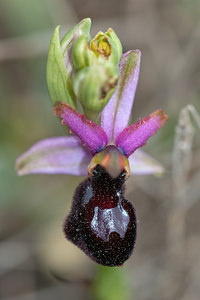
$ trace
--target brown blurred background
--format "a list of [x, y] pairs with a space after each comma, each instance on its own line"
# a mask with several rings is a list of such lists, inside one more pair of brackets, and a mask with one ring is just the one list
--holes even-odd
[[[123, 299], [158, 300], [198, 300], [200, 293], [200, 135], [197, 112], [200, 112], [200, 2], [196, 0], [109, 0], [0, 0], [0, 7], [0, 299], [10, 300], [81, 299], [117, 300]], [[62, 231], [62, 223], [69, 209], [74, 189], [83, 178], [57, 175], [37, 175], [17, 178], [14, 168], [15, 159], [35, 142], [46, 137], [65, 135], [53, 114], [45, 81], [45, 69], [49, 41], [56, 25], [61, 24], [61, 35], [85, 17], [92, 17], [92, 35], [111, 26], [116, 31], [123, 45], [124, 52], [130, 49], [141, 49], [143, 54], [139, 84], [134, 105], [133, 117], [135, 121], [159, 108], [163, 108], [170, 118], [167, 125], [155, 136], [148, 143], [143, 149], [162, 162], [166, 169], [165, 175], [161, 178], [150, 176], [133, 177], [128, 181], [126, 196], [135, 206], [139, 223], [138, 235], [135, 252], [122, 269], [112, 268], [100, 268], [75, 247], [65, 240]], [[196, 112], [191, 108], [192, 115], [186, 109], [179, 113], [188, 103], [196, 108]]]

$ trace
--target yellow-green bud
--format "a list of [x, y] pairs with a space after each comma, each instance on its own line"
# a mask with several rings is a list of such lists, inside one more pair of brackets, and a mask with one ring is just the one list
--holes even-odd
[[84, 110], [88, 111], [88, 110], [96, 112], [100, 112], [104, 107], [107, 103], [115, 90], [117, 85], [119, 76], [119, 72], [118, 67], [112, 64], [104, 64], [96, 63], [79, 71], [74, 77], [73, 82], [73, 88], [75, 93], [82, 105]]
[[52, 102], [54, 106], [60, 101], [65, 102], [76, 109], [77, 109], [77, 101], [78, 99], [81, 103], [85, 112], [97, 114], [102, 110], [109, 100], [116, 88], [119, 76], [119, 70], [118, 66], [122, 53], [122, 46], [117, 36], [113, 30], [109, 28], [106, 33], [100, 32], [91, 41], [90, 32], [91, 20], [88, 18], [83, 20], [69, 31], [60, 42], [59, 33], [59, 25], [55, 30], [51, 39], [48, 56], [47, 65], [47, 85]]
[[110, 27], [106, 33], [100, 32], [97, 34], [91, 42], [91, 48], [94, 52], [100, 61], [101, 59], [102, 63], [103, 61], [107, 61], [114, 64], [118, 65], [122, 54], [122, 47], [121, 43], [119, 39], [115, 33]]
[[93, 51], [92, 52], [89, 46], [89, 40], [87, 36], [83, 35], [77, 39], [74, 44], [72, 48], [72, 57], [73, 65], [77, 71], [92, 64], [95, 61], [93, 60], [97, 60], [95, 55]]
[[59, 26], [57, 26], [54, 32], [50, 42], [47, 63], [47, 84], [49, 92], [53, 105], [56, 105], [58, 100], [59, 101], [65, 102], [75, 108], [76, 108], [76, 98], [72, 88], [71, 77], [73, 69], [72, 61], [70, 57], [72, 47], [77, 38], [83, 35], [89, 36], [89, 32], [91, 24], [91, 21], [88, 17], [87, 19], [83, 19], [80, 23], [73, 27], [63, 38], [61, 42], [59, 36]]

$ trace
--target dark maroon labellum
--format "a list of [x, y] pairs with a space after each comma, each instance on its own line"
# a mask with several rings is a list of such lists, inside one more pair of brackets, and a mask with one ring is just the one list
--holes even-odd
[[137, 224], [135, 212], [131, 203], [124, 198], [124, 193], [125, 187], [124, 183], [126, 174], [124, 170], [117, 178], [112, 179], [102, 166], [97, 165], [93, 172], [92, 178], [89, 178], [82, 182], [77, 188], [74, 195], [71, 211], [64, 225], [65, 236], [87, 254], [91, 259], [100, 264], [107, 266], [120, 266], [129, 258], [133, 250], [135, 244]]

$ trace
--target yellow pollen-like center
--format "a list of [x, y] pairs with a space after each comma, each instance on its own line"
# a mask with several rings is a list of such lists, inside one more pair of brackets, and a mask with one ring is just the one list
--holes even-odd
[[109, 56], [111, 53], [111, 46], [108, 42], [107, 39], [103, 39], [99, 41], [98, 46], [99, 49], [101, 53], [102, 53], [106, 56]]

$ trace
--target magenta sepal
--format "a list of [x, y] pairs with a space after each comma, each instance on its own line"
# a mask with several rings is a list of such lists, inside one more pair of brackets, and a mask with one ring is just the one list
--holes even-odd
[[74, 134], [75, 134], [80, 138], [82, 142], [88, 149], [92, 154], [94, 154], [101, 151], [107, 144], [108, 139], [106, 134], [102, 128], [91, 120], [87, 120], [84, 115], [83, 115], [79, 113], [70, 106], [68, 104], [64, 103], [58, 102], [57, 106], [54, 109], [54, 113], [62, 119], [62, 124], [66, 124]]
[[132, 125], [124, 129], [118, 136], [115, 143], [116, 145], [125, 156], [128, 157], [137, 149], [141, 147], [146, 144], [147, 140], [153, 135], [155, 134], [158, 129], [164, 125], [168, 118], [164, 113], [163, 110], [157, 110], [151, 114], [147, 117]]

